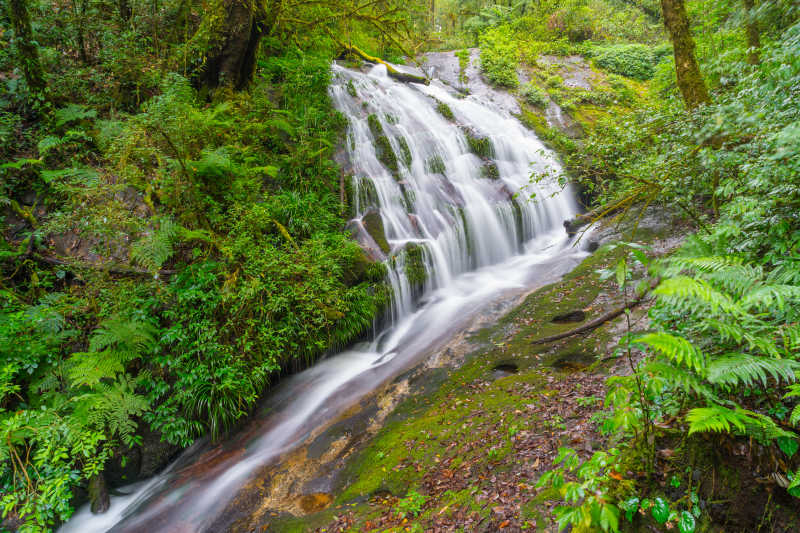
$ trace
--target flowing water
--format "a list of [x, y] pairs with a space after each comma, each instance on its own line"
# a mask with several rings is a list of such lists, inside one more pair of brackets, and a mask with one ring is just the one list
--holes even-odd
[[[381, 65], [366, 73], [333, 66], [332, 100], [350, 121], [346, 142], [355, 202], [351, 230], [374, 257], [386, 261], [394, 296], [388, 318], [373, 340], [326, 358], [310, 368], [281, 382], [244, 429], [216, 447], [202, 440], [183, 453], [166, 471], [150, 480], [124, 489], [127, 495], [113, 497], [110, 511], [94, 517], [85, 506], [61, 529], [62, 533], [89, 533], [105, 531], [224, 531], [230, 525], [221, 518], [238, 491], [265, 467], [308, 440], [313, 433], [335, 421], [343, 412], [386, 382], [423, 360], [469, 324], [485, 305], [511, 294], [518, 294], [564, 271], [567, 262], [581, 256], [566, 236], [561, 223], [578, 211], [569, 191], [560, 191], [553, 178], [561, 168], [537, 138], [484, 94], [462, 97], [436, 81], [428, 85], [399, 83], [387, 77]], [[370, 229], [369, 218], [382, 220], [385, 238]], [[455, 116], [450, 121], [437, 111], [438, 101], [447, 105]], [[386, 160], [387, 143], [396, 155], [397, 166]], [[530, 185], [531, 173], [551, 176]]]

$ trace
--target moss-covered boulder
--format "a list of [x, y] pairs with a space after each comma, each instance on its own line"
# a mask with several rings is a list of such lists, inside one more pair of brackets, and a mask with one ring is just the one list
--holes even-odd
[[410, 167], [413, 160], [413, 157], [409, 146], [407, 141], [405, 137], [401, 135], [396, 138], [400, 149], [400, 153], [401, 159], [404, 165], [408, 168]]
[[446, 165], [443, 159], [440, 155], [437, 154], [427, 159], [426, 164], [426, 168], [429, 172], [437, 174], [445, 174], [446, 170]]
[[494, 157], [495, 151], [491, 139], [487, 137], [482, 137], [470, 130], [465, 128], [464, 132], [470, 151], [481, 158], [490, 158]]
[[101, 514], [106, 512], [110, 506], [110, 499], [105, 479], [102, 474], [96, 474], [89, 479], [87, 491], [88, 490], [91, 512], [95, 514]]
[[497, 164], [491, 160], [485, 160], [481, 171], [483, 177], [488, 179], [497, 180], [501, 177], [499, 171]]
[[437, 105], [436, 109], [444, 118], [450, 121], [455, 121], [455, 116], [452, 110], [449, 105], [441, 101], [437, 100]]
[[388, 138], [378, 117], [374, 114], [370, 114], [367, 119], [369, 128], [373, 136], [373, 141], [376, 151], [376, 155], [379, 161], [396, 177], [398, 176], [399, 168], [398, 158]]
[[362, 217], [362, 223], [365, 230], [384, 254], [388, 254], [390, 250], [390, 247], [386, 237], [383, 222], [379, 211], [375, 210], [371, 210]]

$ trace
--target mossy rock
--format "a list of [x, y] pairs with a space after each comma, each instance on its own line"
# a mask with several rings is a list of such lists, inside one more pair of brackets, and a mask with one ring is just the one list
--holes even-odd
[[377, 115], [373, 113], [373, 114], [368, 115], [367, 119], [369, 128], [375, 138], [386, 135], [385, 134], [383, 127]]
[[497, 180], [501, 177], [496, 162], [489, 160], [484, 163], [482, 170], [482, 176], [488, 179]]
[[444, 161], [441, 156], [437, 154], [429, 158], [426, 162], [426, 168], [429, 172], [433, 173], [444, 174], [446, 171], [446, 166]]
[[354, 84], [352, 80], [349, 80], [346, 85], [346, 90], [351, 97], [356, 98], [358, 97], [358, 94]]
[[465, 129], [464, 132], [470, 151], [481, 158], [492, 158], [495, 153], [494, 147], [490, 138], [486, 137], [479, 137], [471, 131]]
[[421, 286], [427, 281], [428, 275], [427, 271], [425, 267], [424, 254], [422, 246], [413, 243], [405, 246], [406, 262], [406, 274], [412, 286], [416, 285]]
[[405, 137], [401, 135], [396, 138], [398, 143], [400, 147], [400, 152], [401, 159], [403, 163], [407, 168], [410, 167], [413, 160], [413, 157], [409, 146], [407, 141]]
[[428, 273], [425, 262], [424, 251], [421, 245], [414, 243], [409, 243], [400, 251], [392, 257], [393, 265], [401, 256], [404, 261], [404, 270], [412, 290], [412, 296], [415, 300], [422, 295], [425, 284], [428, 278]]
[[380, 136], [376, 137], [374, 141], [378, 160], [397, 177], [399, 170], [399, 165], [397, 156], [394, 151], [389, 140], [384, 134]]
[[452, 110], [449, 105], [441, 101], [437, 100], [437, 105], [436, 109], [443, 117], [450, 121], [455, 121], [455, 116]]
[[371, 210], [362, 217], [362, 223], [366, 231], [379, 247], [383, 253], [388, 254], [390, 250], [390, 247], [386, 237], [383, 222], [380, 213], [376, 210]]
[[363, 209], [366, 207], [377, 207], [379, 204], [378, 194], [374, 184], [369, 178], [352, 178], [353, 189], [355, 190], [355, 194], [358, 201], [358, 205]]
[[380, 261], [373, 260], [363, 249], [359, 248], [358, 252], [354, 258], [349, 269], [344, 272], [343, 280], [346, 285], [351, 287], [359, 284], [363, 282], [369, 282], [374, 285], [382, 283], [385, 279], [386, 273], [386, 265]]

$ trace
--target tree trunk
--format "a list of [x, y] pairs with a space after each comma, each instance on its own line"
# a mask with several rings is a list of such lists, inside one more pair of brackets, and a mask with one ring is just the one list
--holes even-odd
[[126, 23], [129, 22], [132, 16], [132, 9], [129, 0], [118, 0], [118, 13], [121, 20]]
[[25, 80], [31, 93], [38, 94], [44, 93], [46, 86], [44, 74], [38, 55], [38, 50], [34, 42], [26, 0], [8, 0], [8, 8], [9, 16], [14, 33], [14, 44], [17, 51], [19, 64], [22, 69]]
[[695, 43], [691, 35], [689, 23], [683, 0], [661, 0], [665, 25], [673, 43], [678, 87], [682, 93], [685, 104], [690, 110], [709, 101], [708, 92], [698, 66], [695, 56]]
[[760, 34], [757, 22], [754, 16], [754, 12], [755, 4], [754, 0], [742, 0], [746, 11], [745, 15], [746, 19], [746, 30], [748, 50], [748, 62], [753, 65], [757, 65], [759, 62]]
[[212, 90], [221, 86], [227, 86], [237, 90], [245, 88], [250, 82], [255, 71], [256, 57], [261, 38], [269, 32], [277, 16], [277, 7], [271, 2], [257, 2], [252, 4], [244, 0], [221, 0], [216, 8], [207, 13], [196, 35], [201, 35], [200, 39], [205, 50], [206, 60], [199, 77], [199, 81], [202, 86]]

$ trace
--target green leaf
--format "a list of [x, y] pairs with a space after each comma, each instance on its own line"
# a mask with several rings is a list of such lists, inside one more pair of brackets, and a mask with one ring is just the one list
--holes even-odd
[[640, 501], [638, 497], [632, 497], [625, 501], [620, 504], [621, 509], [625, 511], [625, 516], [628, 521], [631, 522], [635, 513], [638, 511]]
[[670, 512], [669, 505], [667, 501], [660, 497], [656, 497], [653, 502], [653, 506], [651, 510], [651, 513], [654, 519], [660, 524], [665, 524], [669, 518]]
[[625, 285], [627, 270], [626, 260], [623, 257], [617, 264], [615, 271], [616, 277], [616, 281], [619, 287], [621, 288], [625, 287]]
[[696, 523], [695, 518], [692, 514], [687, 511], [682, 511], [678, 523], [678, 528], [681, 533], [694, 533], [696, 528]]
[[603, 504], [600, 511], [600, 524], [604, 531], [618, 531], [619, 527], [619, 509], [615, 506], [611, 504]]
[[800, 443], [795, 439], [790, 438], [786, 437], [780, 437], [776, 440], [779, 447], [789, 458], [793, 457], [800, 447]]

